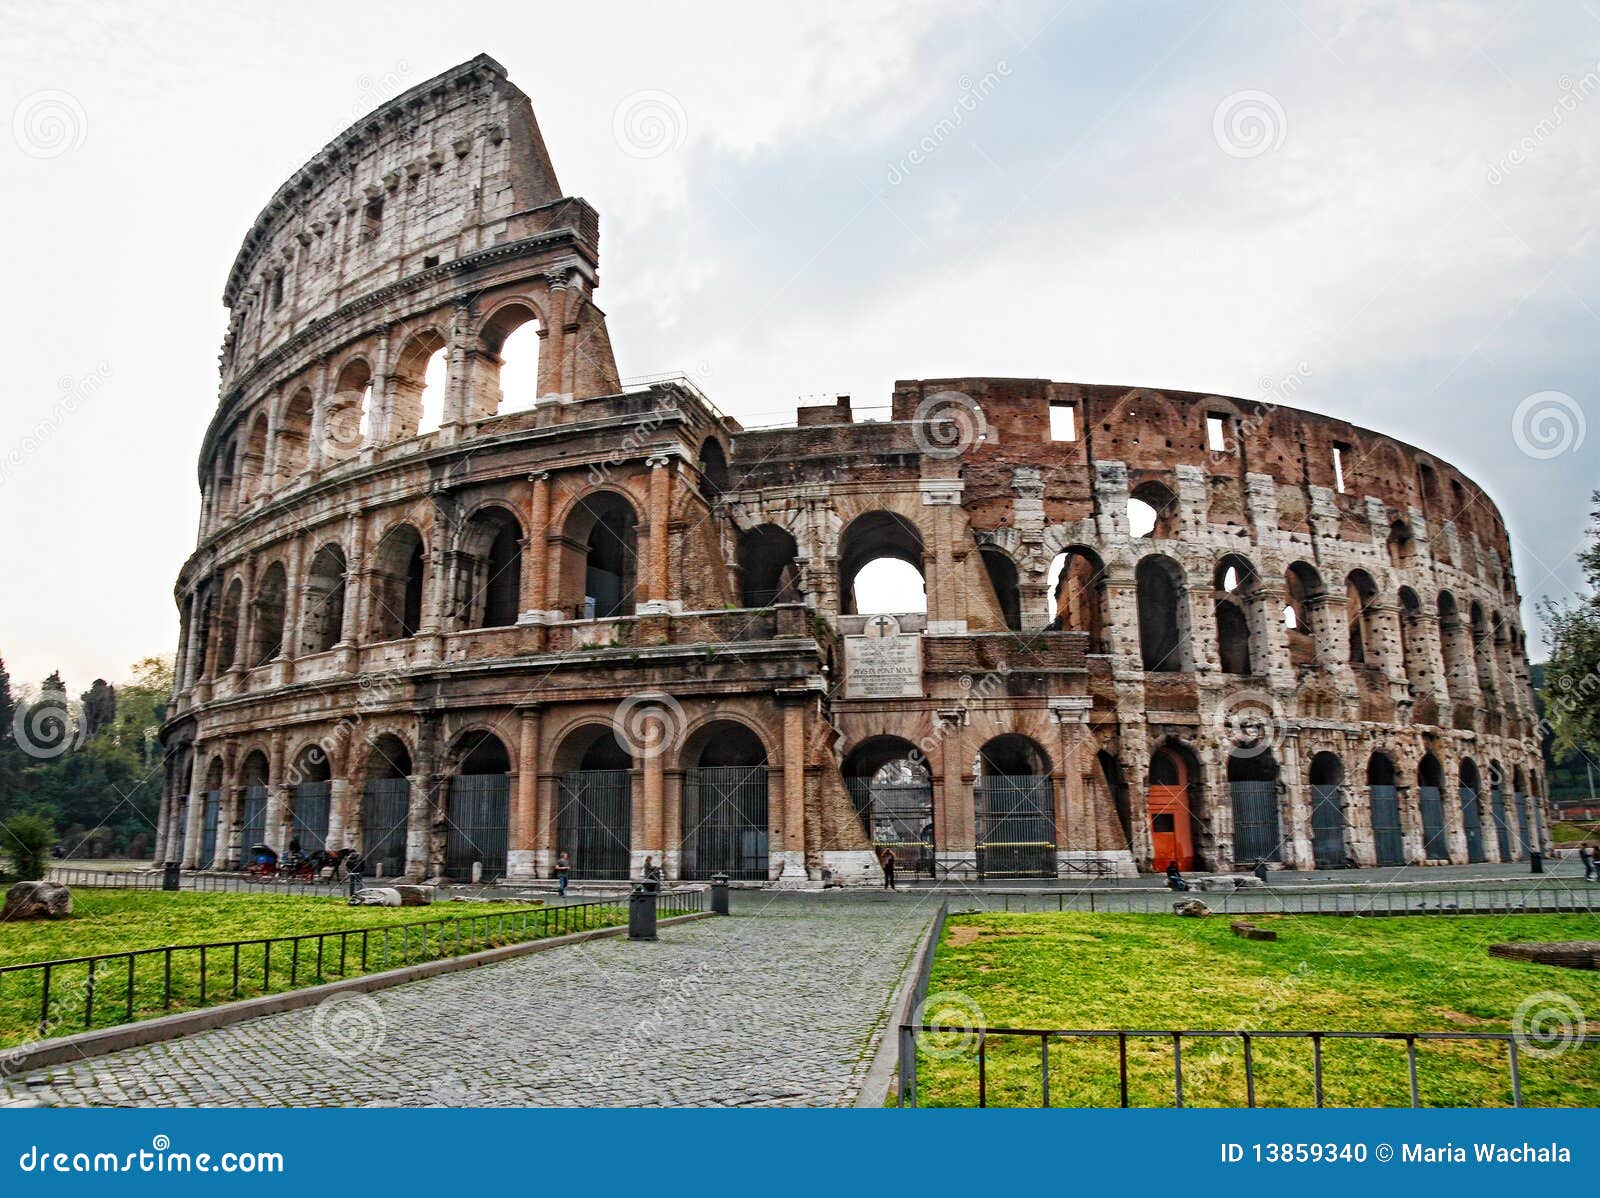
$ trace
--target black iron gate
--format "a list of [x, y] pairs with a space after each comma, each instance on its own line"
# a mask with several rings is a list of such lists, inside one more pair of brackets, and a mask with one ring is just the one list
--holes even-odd
[[847, 784], [862, 827], [875, 848], [886, 848], [894, 853], [896, 870], [935, 877], [934, 816], [933, 789], [931, 783], [884, 783], [858, 777], [847, 779]]
[[184, 796], [175, 817], [177, 821], [176, 836], [176, 849], [173, 855], [173, 860], [181, 863], [184, 859], [187, 836], [187, 827], [189, 808], [191, 800], [189, 796]]
[[210, 869], [215, 859], [217, 845], [220, 808], [220, 791], [213, 790], [205, 793], [202, 817], [202, 836], [199, 868]]
[[1405, 864], [1404, 839], [1400, 817], [1397, 787], [1391, 785], [1374, 784], [1370, 786], [1370, 807], [1376, 864], [1380, 866], [1400, 866]]
[[291, 839], [298, 840], [302, 852], [309, 854], [326, 848], [331, 796], [331, 782], [299, 783], [293, 789], [293, 805], [291, 825]]
[[249, 861], [249, 851], [253, 845], [265, 843], [268, 792], [265, 786], [249, 786], [244, 791], [241, 816], [242, 834], [241, 854]]
[[1519, 859], [1525, 858], [1533, 847], [1530, 835], [1530, 825], [1527, 795], [1518, 791], [1515, 796], [1515, 805], [1518, 828], [1520, 839], [1520, 850], [1517, 855]]
[[632, 772], [628, 770], [572, 771], [561, 777], [557, 819], [559, 851], [567, 854], [573, 877], [600, 879], [627, 879], [630, 875]]
[[768, 780], [766, 764], [747, 766], [706, 767], [685, 771], [682, 810], [682, 854], [679, 873], [683, 879], [702, 880], [721, 873], [738, 880], [766, 881], [769, 877]]
[[1240, 864], [1252, 863], [1258, 860], [1276, 862], [1281, 861], [1281, 839], [1277, 784], [1273, 781], [1231, 781], [1230, 786], [1234, 825], [1234, 862]]
[[1486, 861], [1483, 843], [1482, 825], [1477, 794], [1473, 788], [1462, 785], [1460, 793], [1464, 829], [1469, 863], [1481, 863]]
[[367, 872], [373, 876], [397, 876], [403, 872], [406, 856], [410, 793], [409, 778], [371, 778], [364, 783], [362, 817], [362, 853]]
[[1419, 786], [1417, 790], [1419, 808], [1424, 840], [1424, 858], [1431, 860], [1448, 860], [1449, 852], [1444, 826], [1441, 788], [1428, 786]]
[[1501, 861], [1513, 861], [1510, 830], [1504, 795], [1502, 791], [1496, 789], [1491, 792], [1491, 802], [1492, 814], [1495, 825]]
[[1335, 784], [1315, 784], [1311, 786], [1312, 810], [1313, 854], [1315, 869], [1342, 868], [1346, 863], [1343, 810], [1341, 800], [1341, 788]]
[[454, 775], [449, 781], [446, 815], [445, 872], [448, 877], [459, 880], [471, 880], [474, 863], [482, 863], [481, 877], [485, 881], [503, 876], [506, 871], [509, 834], [509, 778], [503, 774]]
[[980, 877], [1056, 877], [1053, 783], [1048, 775], [996, 775], [977, 779], [975, 786], [977, 825], [976, 863]]

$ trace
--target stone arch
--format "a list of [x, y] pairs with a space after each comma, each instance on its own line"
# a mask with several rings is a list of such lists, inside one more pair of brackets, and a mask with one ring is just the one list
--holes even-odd
[[1283, 858], [1283, 837], [1279, 798], [1279, 765], [1269, 743], [1256, 740], [1248, 744], [1230, 746], [1226, 764], [1226, 772], [1232, 804], [1234, 841], [1233, 859], [1236, 865], [1244, 866], [1262, 862], [1281, 862]]
[[1216, 619], [1218, 660], [1222, 673], [1244, 676], [1259, 672], [1265, 657], [1254, 631], [1254, 609], [1260, 598], [1260, 579], [1253, 564], [1241, 555], [1227, 554], [1218, 560], [1213, 572], [1213, 601]]
[[1307, 562], [1296, 560], [1285, 571], [1285, 605], [1282, 618], [1287, 634], [1291, 667], [1314, 665], [1320, 660], [1321, 621], [1322, 615], [1321, 606], [1327, 597], [1320, 574]]
[[[539, 359], [540, 341], [547, 326], [539, 308], [528, 298], [514, 297], [500, 302], [486, 316], [478, 333], [476, 363], [473, 373], [471, 420], [481, 420], [534, 406], [538, 398]], [[505, 368], [510, 365], [518, 380], [507, 394]]]
[[287, 602], [287, 579], [283, 563], [273, 560], [261, 573], [252, 598], [252, 642], [248, 662], [252, 666], [263, 665], [279, 657], [282, 651]]
[[839, 540], [838, 571], [841, 614], [869, 614], [858, 600], [857, 587], [863, 573], [871, 570], [868, 580], [878, 598], [875, 603], [869, 595], [866, 607], [883, 610], [895, 605], [884, 601], [904, 596], [914, 603], [909, 608], [902, 606], [893, 614], [926, 609], [925, 589], [919, 608], [910, 592], [910, 575], [906, 571], [883, 567], [880, 563], [898, 562], [910, 567], [925, 587], [924, 546], [920, 530], [902, 515], [880, 509], [858, 515], [843, 531]]
[[522, 607], [521, 587], [523, 530], [519, 518], [508, 506], [495, 502], [482, 505], [468, 517], [463, 527], [458, 556], [459, 617], [462, 626], [470, 629], [508, 627], [516, 623]]
[[1032, 738], [1014, 732], [997, 735], [981, 745], [973, 764], [977, 868], [982, 877], [1053, 877], [1056, 873], [1056, 830], [1052, 760], [1048, 752]]
[[446, 877], [461, 880], [487, 879], [504, 875], [506, 870], [510, 819], [510, 772], [515, 768], [507, 743], [491, 728], [472, 724], [456, 734], [445, 757], [449, 778], [445, 811], [446, 819], [443, 870]]
[[859, 740], [842, 758], [841, 771], [865, 835], [876, 850], [893, 852], [897, 871], [933, 873], [936, 837], [933, 778], [926, 756], [910, 740], [891, 734], [877, 734]]
[[1415, 540], [1409, 524], [1404, 521], [1398, 520], [1392, 522], [1386, 542], [1386, 550], [1390, 565], [1396, 569], [1407, 569], [1415, 559], [1416, 547]]
[[301, 655], [320, 653], [331, 649], [342, 639], [347, 571], [345, 554], [337, 542], [329, 542], [320, 547], [311, 559], [304, 582], [299, 651]]
[[1013, 631], [1020, 631], [1022, 627], [1020, 582], [1018, 568], [1011, 556], [997, 546], [985, 545], [979, 549], [981, 559], [1007, 628]]
[[335, 374], [332, 393], [325, 399], [321, 443], [323, 461], [336, 462], [354, 457], [370, 439], [374, 375], [371, 365], [364, 355], [358, 354], [345, 361]]
[[1348, 656], [1352, 665], [1377, 664], [1378, 644], [1374, 607], [1377, 599], [1377, 587], [1371, 576], [1365, 570], [1355, 569], [1346, 576], [1346, 617], [1348, 636]]
[[563, 521], [558, 565], [559, 605], [568, 618], [607, 618], [634, 614], [638, 581], [638, 531], [641, 516], [631, 498], [619, 491], [607, 488], [587, 492], [572, 504]]
[[633, 753], [622, 740], [615, 725], [589, 717], [580, 719], [560, 734], [552, 761], [559, 778], [556, 828], [558, 852], [566, 856], [572, 877], [622, 880], [630, 875], [633, 809]]
[[437, 429], [443, 421], [445, 388], [448, 360], [448, 338], [444, 330], [430, 326], [417, 330], [401, 348], [390, 383], [388, 425], [384, 435], [390, 441], [405, 440]]
[[1421, 754], [1416, 769], [1417, 799], [1424, 844], [1424, 857], [1431, 860], [1448, 860], [1449, 856], [1443, 809], [1443, 769], [1438, 757], [1431, 750]]
[[266, 472], [268, 445], [268, 419], [265, 411], [258, 411], [250, 422], [244, 445], [242, 472], [242, 491], [244, 499], [249, 500], [267, 493], [270, 489], [270, 481]]
[[1186, 601], [1183, 570], [1175, 560], [1162, 554], [1151, 554], [1138, 561], [1135, 572], [1142, 665], [1146, 672], [1180, 672], [1191, 668], [1189, 615]]
[[295, 482], [307, 467], [314, 412], [313, 394], [309, 388], [302, 386], [290, 394], [284, 403], [276, 428], [274, 457], [277, 486], [286, 486]]
[[423, 615], [427, 557], [422, 533], [407, 520], [389, 526], [378, 540], [372, 558], [370, 609], [368, 636], [371, 641], [378, 642], [413, 637], [420, 629]]
[[766, 607], [776, 603], [800, 602], [800, 581], [795, 538], [783, 527], [769, 522], [740, 532], [736, 549], [741, 605], [748, 608]]
[[1345, 835], [1345, 819], [1343, 799], [1344, 765], [1337, 753], [1324, 749], [1315, 754], [1309, 763], [1308, 780], [1310, 789], [1313, 862], [1316, 869], [1340, 868], [1349, 863]]
[[361, 804], [358, 834], [351, 837], [364, 858], [368, 874], [375, 876], [395, 876], [405, 871], [411, 804], [411, 775], [414, 769], [414, 757], [405, 737], [397, 731], [387, 730], [367, 739], [361, 765]]
[[766, 881], [769, 876], [769, 754], [765, 738], [754, 726], [736, 717], [721, 715], [705, 720], [687, 736], [680, 758], [684, 772], [681, 800], [681, 835], [680, 878], [702, 880], [721, 873], [737, 880]]
[[697, 456], [697, 465], [703, 494], [709, 499], [717, 499], [729, 489], [730, 479], [727, 458], [722, 446], [716, 437], [707, 437], [700, 447]]
[[1181, 870], [1194, 869], [1202, 859], [1198, 841], [1204, 821], [1201, 814], [1204, 800], [1203, 765], [1192, 747], [1174, 737], [1164, 737], [1152, 748], [1146, 770], [1147, 808], [1149, 813], [1151, 854], [1149, 867], [1162, 871], [1175, 862]]
[[1154, 479], [1144, 481], [1129, 491], [1128, 514], [1130, 534], [1134, 539], [1148, 538], [1168, 540], [1177, 538], [1180, 512], [1177, 494], [1165, 483]]
[[1071, 545], [1054, 558], [1046, 578], [1052, 605], [1049, 629], [1084, 632], [1089, 638], [1088, 653], [1104, 653], [1108, 651], [1106, 632], [1106, 568], [1100, 556], [1087, 546]]
[[242, 664], [239, 642], [244, 600], [242, 579], [236, 575], [226, 588], [217, 622], [217, 639], [215, 661], [215, 672], [220, 673]]

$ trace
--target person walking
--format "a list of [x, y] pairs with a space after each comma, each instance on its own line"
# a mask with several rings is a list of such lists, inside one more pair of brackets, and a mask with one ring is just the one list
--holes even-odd
[[558, 885], [558, 896], [566, 896], [570, 872], [570, 865], [568, 854], [564, 851], [559, 854], [556, 866], [556, 877]]
[[1585, 879], [1590, 880], [1596, 873], [1596, 863], [1593, 854], [1587, 844], [1581, 844], [1579, 851], [1579, 857], [1583, 866]]
[[1176, 891], [1187, 891], [1189, 887], [1188, 883], [1183, 879], [1176, 859], [1171, 859], [1165, 871], [1169, 889]]
[[895, 877], [895, 857], [892, 849], [885, 846], [879, 846], [879, 858], [884, 874], [884, 888], [892, 890], [896, 890]]

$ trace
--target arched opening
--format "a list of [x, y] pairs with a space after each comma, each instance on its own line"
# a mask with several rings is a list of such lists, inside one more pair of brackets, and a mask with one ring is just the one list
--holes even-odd
[[633, 615], [637, 582], [637, 516], [631, 504], [616, 492], [599, 491], [582, 498], [566, 520], [561, 549], [561, 596], [563, 609], [573, 618], [590, 619]]
[[1376, 585], [1370, 575], [1362, 570], [1355, 570], [1348, 575], [1346, 581], [1346, 609], [1349, 655], [1352, 665], [1376, 664], [1377, 658], [1374, 605], [1377, 595]]
[[1283, 620], [1287, 635], [1290, 663], [1294, 667], [1317, 665], [1320, 657], [1319, 646], [1321, 635], [1322, 604], [1326, 597], [1321, 578], [1317, 571], [1306, 562], [1294, 562], [1285, 571], [1285, 604]]
[[1447, 861], [1449, 856], [1443, 813], [1442, 796], [1442, 769], [1437, 758], [1431, 752], [1423, 755], [1418, 765], [1417, 776], [1418, 803], [1424, 843], [1424, 857], [1429, 860]]
[[1235, 745], [1227, 758], [1227, 773], [1234, 823], [1234, 863], [1241, 868], [1261, 862], [1282, 862], [1282, 842], [1278, 789], [1278, 765], [1269, 747], [1262, 741], [1247, 745]]
[[778, 603], [794, 603], [800, 601], [796, 543], [792, 535], [778, 525], [764, 524], [740, 533], [737, 548], [741, 602], [745, 608], [762, 608]]
[[1036, 742], [1017, 734], [1004, 734], [985, 743], [974, 762], [977, 867], [980, 877], [1056, 877], [1054, 797], [1050, 758]]
[[[1462, 643], [1467, 633], [1454, 597], [1449, 591], [1440, 591], [1437, 602], [1439, 638], [1445, 670], [1447, 690], [1453, 702], [1465, 702], [1470, 692], [1468, 684], [1471, 667], [1470, 656]], [[1440, 724], [1448, 726], [1449, 721], [1442, 718]]]
[[244, 496], [248, 501], [266, 493], [269, 489], [265, 471], [265, 465], [268, 443], [268, 422], [265, 412], [258, 412], [252, 422], [246, 439], [242, 467]]
[[219, 517], [224, 517], [233, 513], [236, 496], [236, 468], [234, 446], [228, 445], [218, 460], [217, 472], [215, 514]]
[[250, 662], [251, 666], [259, 666], [278, 658], [282, 651], [287, 589], [284, 567], [278, 562], [273, 562], [264, 572], [258, 584], [252, 606], [253, 641]]
[[1487, 860], [1484, 846], [1481, 810], [1481, 786], [1478, 768], [1472, 758], [1462, 758], [1459, 771], [1459, 796], [1469, 863], [1481, 863]]
[[319, 746], [313, 745], [302, 750], [291, 769], [291, 809], [288, 815], [288, 850], [309, 854], [326, 849], [331, 799], [331, 768], [326, 754]]
[[1338, 756], [1331, 752], [1319, 752], [1311, 759], [1309, 774], [1312, 808], [1313, 866], [1318, 869], [1341, 868], [1348, 864], [1345, 837], [1345, 820], [1342, 797], [1343, 765]]
[[1424, 647], [1420, 600], [1416, 592], [1411, 587], [1403, 586], [1398, 591], [1400, 610], [1402, 663], [1409, 686], [1414, 696], [1421, 696], [1426, 688], [1426, 674], [1423, 663], [1427, 660]]
[[390, 387], [388, 440], [399, 441], [436, 430], [442, 423], [448, 356], [445, 339], [436, 329], [425, 329], [410, 340], [400, 354]]
[[1199, 861], [1195, 840], [1202, 789], [1201, 769], [1197, 758], [1188, 746], [1169, 740], [1155, 748], [1148, 763], [1147, 792], [1151, 839], [1151, 868], [1162, 872], [1174, 861], [1183, 872], [1195, 868]]
[[1524, 770], [1520, 764], [1513, 767], [1513, 791], [1517, 824], [1518, 839], [1516, 856], [1518, 860], [1526, 858], [1532, 846], [1530, 808]]
[[1500, 761], [1492, 760], [1489, 767], [1489, 780], [1492, 818], [1495, 826], [1500, 861], [1507, 862], [1514, 860], [1515, 854], [1505, 792], [1507, 778]]
[[319, 653], [332, 649], [342, 638], [346, 585], [346, 559], [341, 547], [335, 543], [321, 546], [312, 559], [305, 584], [300, 649], [302, 655]]
[[240, 779], [243, 789], [240, 815], [242, 852], [247, 861], [254, 857], [252, 850], [257, 846], [266, 844], [266, 811], [268, 802], [270, 777], [268, 760], [263, 752], [256, 750], [246, 756], [241, 766]]
[[1397, 774], [1392, 758], [1381, 752], [1374, 752], [1369, 759], [1366, 773], [1370, 814], [1374, 837], [1375, 863], [1379, 866], [1400, 866], [1406, 864], [1403, 830], [1399, 810]]
[[1188, 653], [1189, 633], [1186, 606], [1183, 600], [1183, 576], [1181, 568], [1174, 560], [1163, 555], [1151, 555], [1140, 560], [1135, 573], [1142, 663], [1145, 672], [1181, 672], [1189, 667]]
[[471, 419], [480, 420], [532, 408], [538, 401], [539, 356], [541, 327], [536, 313], [527, 305], [511, 304], [499, 309], [484, 328], [480, 338], [481, 348], [473, 375], [474, 392]]
[[1119, 760], [1107, 750], [1099, 750], [1096, 755], [1096, 761], [1100, 771], [1100, 778], [1116, 812], [1123, 837], [1123, 843], [1131, 849], [1135, 844], [1133, 832], [1132, 815], [1127, 783], [1124, 778]]
[[520, 611], [522, 560], [522, 529], [516, 517], [505, 508], [495, 506], [481, 510], [470, 519], [463, 533], [459, 561], [463, 626], [467, 628], [494, 628], [515, 625]]
[[221, 758], [213, 758], [206, 772], [202, 812], [202, 839], [198, 865], [201, 869], [215, 868], [218, 863], [218, 851], [223, 779], [223, 764]]
[[935, 876], [935, 838], [933, 785], [927, 761], [911, 742], [894, 736], [875, 736], [855, 746], [844, 760], [842, 774], [865, 832], [875, 848], [893, 852], [897, 872]]
[[708, 879], [720, 873], [737, 880], [766, 881], [769, 876], [769, 811], [767, 754], [758, 736], [745, 725], [732, 721], [718, 721], [700, 730], [686, 749], [682, 801], [680, 876], [685, 879]]
[[1128, 505], [1129, 535], [1133, 538], [1173, 539], [1177, 536], [1179, 508], [1177, 498], [1171, 489], [1162, 483], [1151, 480], [1131, 490]]
[[1021, 604], [1018, 571], [1014, 562], [1004, 551], [986, 545], [979, 550], [981, 558], [1003, 616], [1007, 628], [1014, 631], [1021, 630]]
[[698, 456], [698, 462], [702, 491], [706, 498], [714, 500], [726, 492], [729, 486], [729, 471], [725, 454], [719, 442], [714, 438], [708, 438], [701, 446]]
[[275, 462], [278, 486], [286, 486], [297, 480], [306, 468], [313, 418], [313, 397], [309, 388], [301, 388], [293, 394], [284, 407], [275, 436]]
[[397, 736], [385, 733], [374, 740], [368, 753], [363, 784], [361, 849], [368, 874], [378, 877], [397, 877], [405, 871], [411, 787], [412, 760], [405, 743]]
[[377, 642], [408, 638], [416, 635], [420, 628], [423, 603], [425, 556], [421, 535], [413, 525], [403, 523], [391, 527], [382, 536], [373, 557], [373, 570], [371, 578], [371, 617], [370, 640]]
[[1093, 551], [1083, 547], [1075, 546], [1056, 556], [1047, 575], [1047, 586], [1052, 599], [1050, 629], [1087, 633], [1089, 639], [1088, 652], [1099, 654], [1108, 652], [1105, 634], [1105, 571], [1102, 561]]
[[1494, 702], [1497, 697], [1494, 663], [1494, 644], [1486, 614], [1480, 603], [1473, 601], [1469, 609], [1469, 630], [1473, 663], [1480, 694], [1487, 700]]
[[453, 744], [449, 759], [453, 763], [447, 799], [444, 874], [451, 879], [471, 881], [502, 877], [506, 870], [509, 829], [510, 760], [505, 744], [493, 733], [482, 729], [465, 732]]
[[1220, 671], [1226, 675], [1251, 675], [1256, 658], [1251, 625], [1252, 609], [1259, 595], [1259, 579], [1253, 566], [1247, 559], [1231, 554], [1219, 559], [1214, 571], [1213, 596], [1217, 628], [1217, 645]]
[[1415, 542], [1409, 527], [1404, 521], [1395, 521], [1391, 526], [1386, 542], [1386, 548], [1390, 565], [1397, 569], [1403, 569], [1410, 565], [1415, 553]]
[[217, 673], [229, 670], [238, 665], [238, 635], [242, 613], [243, 597], [242, 580], [234, 578], [226, 591], [217, 623], [217, 642], [214, 666]]
[[324, 417], [322, 437], [323, 459], [329, 463], [352, 459], [371, 439], [372, 395], [373, 374], [366, 360], [358, 358], [345, 364], [338, 374], [333, 394], [328, 401]]
[[569, 734], [556, 755], [556, 765], [560, 774], [557, 825], [558, 852], [566, 854], [572, 877], [620, 880], [630, 877], [633, 757], [618, 737], [615, 727], [590, 725]]
[[877, 510], [860, 516], [848, 526], [840, 540], [839, 569], [839, 593], [842, 614], [904, 614], [926, 611], [922, 537], [916, 527], [899, 514]]

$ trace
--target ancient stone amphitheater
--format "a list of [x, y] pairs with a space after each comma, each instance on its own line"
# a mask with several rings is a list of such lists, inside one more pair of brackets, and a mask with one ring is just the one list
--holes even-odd
[[849, 399], [799, 409], [794, 427], [743, 429], [684, 379], [622, 384], [597, 302], [599, 217], [584, 199], [563, 195], [527, 98], [482, 56], [404, 93], [337, 137], [283, 185], [254, 222], [228, 278], [220, 402], [200, 452], [201, 530], [175, 588], [182, 621], [158, 856], [196, 868], [236, 868], [251, 844], [354, 847], [383, 875], [546, 879], [564, 851], [577, 878], [625, 878], [653, 856], [672, 878], [732, 877], [788, 885], [873, 882], [887, 848], [902, 875], [944, 878], [1073, 877], [1273, 862], [1296, 868], [1514, 860], [1544, 837], [1532, 701], [1506, 530], [1488, 496], [1449, 464], [1380, 434], [1281, 405], [1146, 389], [992, 377], [900, 382], [879, 419], [856, 418]]

